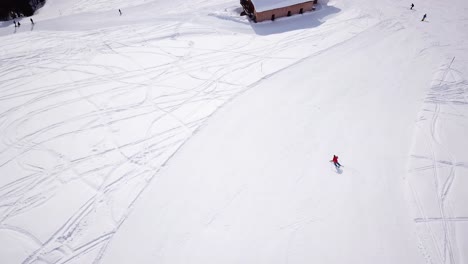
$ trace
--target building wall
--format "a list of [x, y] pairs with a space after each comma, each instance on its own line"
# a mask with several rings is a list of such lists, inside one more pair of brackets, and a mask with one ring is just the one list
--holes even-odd
[[291, 15], [300, 14], [300, 9], [303, 8], [303, 12], [306, 12], [314, 10], [314, 0], [302, 3], [282, 8], [274, 9], [261, 12], [255, 12], [256, 20], [256, 22], [259, 22], [267, 20], [271, 20], [273, 14], [275, 15], [275, 19], [282, 17], [284, 17], [288, 15], [288, 11], [291, 11]]

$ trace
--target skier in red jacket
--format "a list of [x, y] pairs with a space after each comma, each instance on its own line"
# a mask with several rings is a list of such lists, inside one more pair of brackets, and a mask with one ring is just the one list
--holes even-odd
[[338, 156], [334, 155], [332, 160], [330, 161], [333, 162], [336, 168], [340, 168], [341, 166], [341, 165], [338, 161]]

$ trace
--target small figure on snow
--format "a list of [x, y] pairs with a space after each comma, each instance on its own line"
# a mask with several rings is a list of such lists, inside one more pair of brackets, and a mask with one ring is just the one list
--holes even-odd
[[21, 25], [19, 21], [17, 23], [18, 28], [19, 27], [21, 26]]
[[30, 18], [31, 24], [34, 25], [35, 24], [32, 18]]
[[427, 16], [427, 14], [424, 14], [424, 15], [421, 21], [425, 21], [425, 20]]
[[15, 20], [13, 21], [14, 23], [15, 29], [17, 26], [17, 24]]
[[414, 7], [414, 3], [412, 3], [411, 6], [410, 10], [412, 10]]
[[118, 10], [121, 17], [122, 13], [120, 9]]
[[333, 162], [335, 166], [337, 169], [341, 167], [341, 165], [338, 161], [338, 156], [334, 155], [331, 161], [329, 162]]

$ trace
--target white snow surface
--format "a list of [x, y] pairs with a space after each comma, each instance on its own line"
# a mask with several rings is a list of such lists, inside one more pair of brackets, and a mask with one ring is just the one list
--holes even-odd
[[[240, 16], [239, 1], [223, 0], [50, 0], [34, 17], [34, 26], [24, 17], [20, 28], [14, 28], [11, 22], [0, 22], [0, 263], [184, 263], [408, 263], [467, 264], [468, 260], [468, 101], [468, 1], [416, 1], [414, 10], [409, 10], [410, 2], [390, 0], [372, 1], [356, 0], [320, 1], [316, 12], [255, 24]], [[335, 153], [344, 167], [337, 170], [329, 161]]]
[[312, 2], [308, 0], [251, 0], [255, 7], [255, 10], [258, 12], [280, 8], [294, 5], [306, 2]]

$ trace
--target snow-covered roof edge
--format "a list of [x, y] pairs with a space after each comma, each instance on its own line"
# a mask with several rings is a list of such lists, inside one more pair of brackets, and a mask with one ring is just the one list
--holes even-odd
[[313, 0], [251, 0], [254, 5], [257, 12], [261, 12], [274, 9], [281, 8], [289, 6], [303, 3], [307, 2], [311, 2]]

